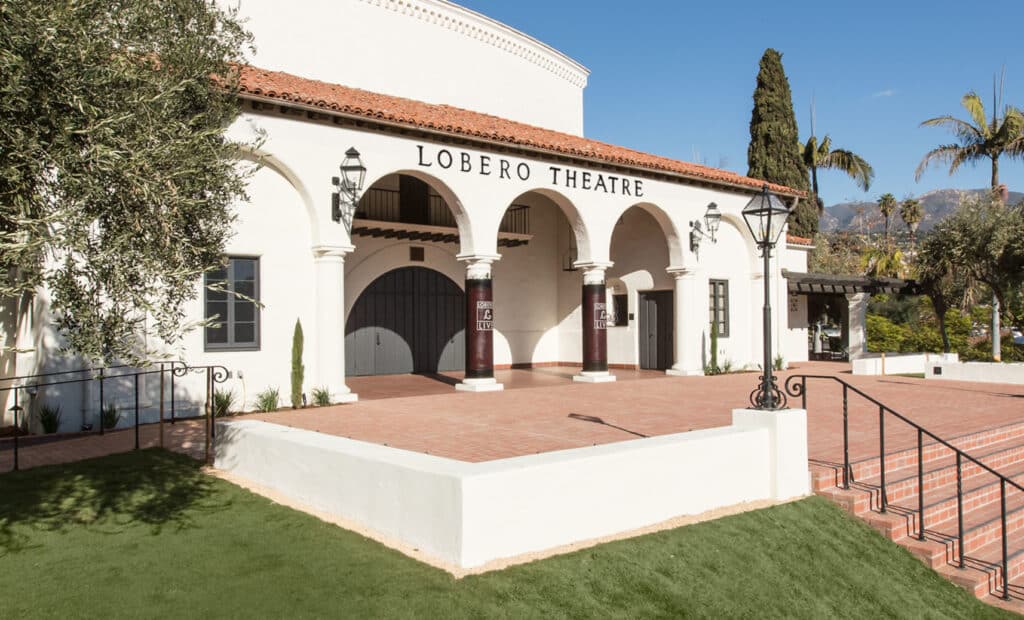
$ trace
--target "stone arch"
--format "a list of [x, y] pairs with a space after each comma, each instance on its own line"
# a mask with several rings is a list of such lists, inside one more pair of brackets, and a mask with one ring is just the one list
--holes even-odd
[[663, 232], [668, 249], [669, 259], [669, 265], [685, 265], [686, 257], [686, 250], [681, 237], [674, 221], [664, 209], [652, 202], [637, 202], [624, 209], [623, 213], [633, 208], [638, 208], [643, 210], [653, 217]]
[[364, 192], [367, 191], [384, 178], [391, 175], [406, 175], [424, 182], [440, 195], [454, 217], [459, 234], [460, 248], [460, 253], [472, 252], [475, 247], [470, 217], [462, 202], [449, 185], [437, 177], [414, 169], [398, 169], [379, 174], [375, 178], [364, 183]]
[[321, 243], [320, 223], [312, 197], [307, 187], [294, 170], [273, 154], [263, 150], [244, 146], [240, 151], [240, 158], [268, 168], [280, 175], [294, 188], [299, 195], [309, 220], [312, 245], [314, 248]]
[[[592, 247], [590, 232], [581, 214], [574, 204], [564, 195], [558, 191], [547, 188], [533, 188], [519, 193], [509, 201], [506, 209], [513, 203], [527, 194], [535, 193], [551, 200], [559, 209], [566, 218], [572, 231], [576, 243], [577, 255], [578, 260], [583, 261], [592, 260]], [[497, 239], [501, 218], [497, 220], [492, 231], [492, 238]]]

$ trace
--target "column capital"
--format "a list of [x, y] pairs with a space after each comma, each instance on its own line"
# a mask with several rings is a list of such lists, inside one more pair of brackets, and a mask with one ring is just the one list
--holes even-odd
[[312, 251], [316, 259], [332, 257], [344, 259], [345, 256], [355, 250], [355, 246], [349, 245], [323, 244], [313, 246]]
[[577, 261], [573, 263], [574, 267], [583, 271], [583, 276], [584, 284], [603, 284], [605, 281], [605, 274], [606, 270], [612, 267], [614, 263], [610, 262], [592, 261]]
[[495, 254], [461, 254], [456, 256], [457, 260], [465, 263], [467, 270], [467, 279], [472, 280], [491, 280], [491, 264], [501, 258], [501, 255]]

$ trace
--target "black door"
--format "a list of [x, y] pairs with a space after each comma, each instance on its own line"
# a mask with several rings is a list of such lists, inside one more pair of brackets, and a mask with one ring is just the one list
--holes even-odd
[[464, 369], [465, 294], [455, 283], [439, 272], [421, 267], [407, 267], [388, 272], [377, 279], [362, 293], [354, 305], [347, 322], [345, 335], [346, 375], [353, 376], [434, 372]]
[[673, 291], [650, 291], [639, 293], [639, 351], [641, 368], [662, 370], [671, 367], [673, 360]]

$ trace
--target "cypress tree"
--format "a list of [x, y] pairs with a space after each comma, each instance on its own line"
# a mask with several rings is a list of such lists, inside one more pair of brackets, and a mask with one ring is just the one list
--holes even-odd
[[302, 406], [302, 389], [304, 381], [304, 366], [302, 360], [304, 339], [300, 321], [297, 319], [293, 335], [291, 375], [291, 401], [294, 409]]
[[[747, 176], [805, 191], [809, 189], [807, 168], [801, 156], [798, 130], [793, 109], [790, 87], [782, 65], [781, 55], [777, 50], [768, 48], [762, 57], [755, 90], [753, 96], [754, 103], [750, 125], [750, 143], [748, 149], [748, 171]], [[802, 199], [789, 220], [791, 234], [812, 238], [818, 229], [818, 217], [817, 208], [810, 199]]]

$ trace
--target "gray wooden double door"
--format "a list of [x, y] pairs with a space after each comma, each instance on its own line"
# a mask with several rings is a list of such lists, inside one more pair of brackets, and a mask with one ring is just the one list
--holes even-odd
[[663, 370], [671, 367], [673, 363], [673, 291], [649, 291], [639, 293], [639, 306], [638, 310], [639, 322], [639, 346], [640, 368]]
[[439, 272], [421, 267], [407, 267], [388, 272], [374, 281], [358, 298], [347, 320], [345, 334], [346, 375], [353, 376], [440, 372], [464, 369], [465, 294], [455, 283]]

